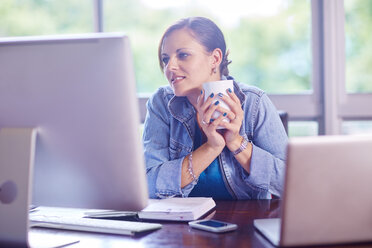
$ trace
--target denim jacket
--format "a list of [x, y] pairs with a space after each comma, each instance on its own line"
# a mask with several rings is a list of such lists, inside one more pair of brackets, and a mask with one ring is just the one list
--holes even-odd
[[[272, 194], [280, 197], [283, 189], [287, 135], [276, 109], [265, 93], [258, 88], [239, 83], [234, 81], [234, 92], [241, 101], [245, 116], [240, 130], [240, 134], [247, 137], [251, 142], [253, 147], [249, 173], [242, 167], [229, 150], [225, 147], [219, 156], [219, 161], [224, 181], [229, 192], [236, 199], [270, 199]], [[151, 198], [164, 198], [178, 196], [186, 198], [193, 188], [196, 182], [191, 183], [181, 189], [181, 169], [183, 160], [193, 149], [193, 145], [196, 121], [196, 111], [186, 97], [177, 97], [169, 86], [164, 86], [157, 90], [147, 103], [147, 114], [144, 126], [143, 140], [149, 192]]]

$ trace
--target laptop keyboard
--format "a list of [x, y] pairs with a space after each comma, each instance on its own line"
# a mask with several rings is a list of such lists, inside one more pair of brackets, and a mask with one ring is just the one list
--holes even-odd
[[126, 221], [110, 220], [104, 219], [97, 219], [78, 217], [47, 216], [43, 215], [30, 215], [30, 227], [38, 227], [60, 229], [91, 232], [104, 233], [124, 235], [134, 235], [135, 233], [149, 231], [159, 229], [163, 226], [161, 224], [153, 223], [140, 222]]

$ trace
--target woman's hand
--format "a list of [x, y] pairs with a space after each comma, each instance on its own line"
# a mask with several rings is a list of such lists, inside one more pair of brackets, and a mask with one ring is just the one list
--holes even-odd
[[[208, 139], [207, 144], [212, 147], [215, 152], [218, 149], [222, 150], [226, 145], [231, 152], [236, 151], [241, 145], [244, 138], [239, 133], [244, 116], [244, 111], [242, 110], [241, 103], [237, 96], [229, 88], [227, 92], [228, 96], [221, 94], [217, 96], [229, 106], [230, 110], [222, 107], [218, 104], [212, 104], [212, 103], [216, 96], [209, 96], [205, 102], [203, 101], [204, 97], [204, 90], [197, 102], [198, 120], [201, 125], [203, 131], [206, 135]], [[249, 142], [247, 148], [235, 156], [235, 157], [242, 167], [250, 174], [250, 164], [252, 153], [252, 146]], [[216, 119], [209, 123], [205, 120], [211, 120], [211, 117], [215, 110], [222, 114]], [[230, 119], [230, 122], [223, 121], [226, 117]], [[226, 129], [217, 129], [218, 125], [223, 127]]]
[[229, 89], [228, 88], [227, 93], [230, 97], [225, 96], [227, 95], [220, 94], [219, 97], [230, 107], [230, 111], [219, 106], [216, 110], [222, 113], [226, 113], [226, 116], [230, 119], [230, 123], [223, 121], [218, 125], [225, 127], [226, 129], [223, 134], [225, 142], [227, 147], [232, 151], [236, 150], [240, 145], [243, 139], [239, 133], [244, 115], [239, 98], [235, 95], [236, 94]]
[[221, 115], [216, 119], [212, 119], [212, 115], [216, 110], [219, 106], [219, 101], [212, 103], [217, 96], [213, 95], [213, 94], [208, 97], [206, 101], [204, 101], [204, 97], [205, 91], [203, 90], [197, 101], [196, 109], [198, 113], [197, 117], [200, 125], [203, 131], [207, 138], [207, 144], [214, 148], [220, 148], [221, 150], [225, 147], [226, 143], [224, 138], [221, 134], [217, 132], [217, 128], [220, 123], [225, 117]]

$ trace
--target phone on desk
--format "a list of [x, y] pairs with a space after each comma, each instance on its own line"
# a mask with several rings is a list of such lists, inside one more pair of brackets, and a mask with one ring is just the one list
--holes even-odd
[[219, 233], [232, 231], [237, 229], [237, 225], [235, 224], [225, 222], [214, 220], [196, 220], [198, 221], [193, 221], [189, 222], [189, 225], [194, 228], [203, 230], [213, 232]]

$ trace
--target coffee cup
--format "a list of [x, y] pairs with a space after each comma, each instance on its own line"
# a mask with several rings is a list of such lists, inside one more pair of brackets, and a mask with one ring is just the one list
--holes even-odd
[[[207, 82], [203, 84], [204, 96], [204, 100], [205, 102], [212, 93], [216, 96], [212, 104], [214, 104], [217, 100], [219, 101], [219, 105], [224, 108], [230, 110], [229, 106], [217, 95], [220, 93], [229, 97], [227, 93], [228, 88], [229, 89], [233, 90], [233, 80], [222, 80], [218, 81], [215, 81]], [[216, 110], [212, 115], [212, 117], [210, 118], [216, 119], [222, 114]], [[231, 122], [229, 118], [225, 117], [223, 121], [227, 122]], [[225, 127], [219, 126], [218, 125], [217, 129], [222, 129]]]

